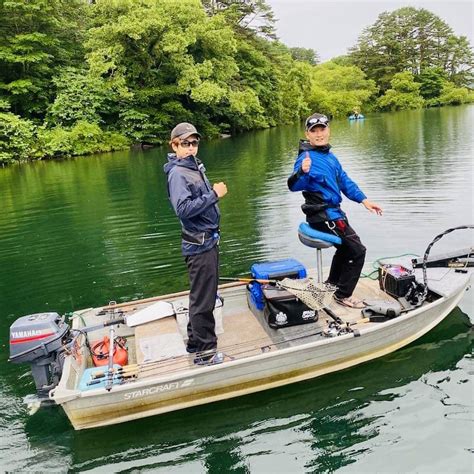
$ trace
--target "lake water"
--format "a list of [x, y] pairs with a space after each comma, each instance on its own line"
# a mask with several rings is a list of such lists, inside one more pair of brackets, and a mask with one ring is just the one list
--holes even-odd
[[[123, 301], [186, 289], [187, 275], [180, 251], [179, 224], [167, 201], [165, 176], [162, 171], [167, 148], [125, 152], [0, 168], [0, 471], [163, 472], [179, 473], [202, 472], [473, 472], [473, 339], [474, 299], [472, 290], [444, 322], [414, 344], [383, 358], [335, 374], [257, 394], [107, 428], [75, 432], [59, 407], [49, 407], [29, 417], [22, 398], [35, 390], [27, 366], [8, 364], [8, 328], [18, 316], [43, 311], [69, 312], [75, 309], [104, 305], [110, 300]], [[371, 199], [385, 208], [383, 218], [370, 214], [362, 206], [345, 200], [343, 206], [368, 249], [367, 261], [407, 253], [421, 255], [431, 240], [447, 228], [473, 223], [473, 189], [474, 105], [430, 110], [369, 115], [363, 122], [333, 121], [331, 144], [345, 169]], [[296, 125], [245, 134], [234, 138], [204, 142], [199, 150], [211, 181], [225, 180], [230, 191], [222, 201], [221, 276], [246, 275], [253, 262], [293, 257], [312, 268], [315, 254], [298, 242], [296, 228], [303, 219], [301, 193], [290, 193], [285, 185], [293, 164], [302, 126]], [[473, 244], [472, 231], [457, 231], [443, 238], [433, 249], [432, 253]], [[330, 262], [331, 250], [324, 254], [325, 264]]]

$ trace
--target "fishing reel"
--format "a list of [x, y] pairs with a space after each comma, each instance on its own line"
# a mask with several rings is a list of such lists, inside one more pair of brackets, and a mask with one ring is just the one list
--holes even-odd
[[350, 326], [349, 321], [344, 324], [337, 323], [339, 322], [326, 320], [327, 328], [323, 330], [323, 335], [330, 338], [348, 334], [354, 333], [354, 330]]

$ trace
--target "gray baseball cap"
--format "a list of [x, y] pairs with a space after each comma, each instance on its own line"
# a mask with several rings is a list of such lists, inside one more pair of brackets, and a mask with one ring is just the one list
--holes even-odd
[[196, 135], [200, 137], [201, 137], [201, 134], [197, 132], [195, 126], [189, 123], [185, 122], [183, 122], [175, 126], [171, 132], [171, 139], [177, 138], [178, 137], [181, 139], [185, 139], [191, 136], [192, 135]]
[[306, 119], [305, 126], [306, 131], [310, 130], [317, 125], [323, 126], [324, 127], [328, 127], [329, 125], [329, 120], [327, 116], [319, 113], [314, 113]]

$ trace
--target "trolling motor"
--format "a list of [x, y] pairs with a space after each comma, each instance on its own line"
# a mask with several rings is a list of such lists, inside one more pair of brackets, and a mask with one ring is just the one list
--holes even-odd
[[427, 268], [434, 267], [441, 267], [454, 268], [456, 272], [467, 273], [466, 267], [474, 267], [474, 247], [467, 248], [429, 257], [432, 246], [446, 235], [457, 230], [474, 229], [474, 225], [464, 225], [448, 229], [435, 237], [426, 248], [423, 258], [412, 259], [413, 270], [421, 268], [423, 277], [423, 284], [417, 282], [413, 271], [399, 265], [386, 264], [378, 268], [380, 289], [398, 300], [398, 302], [375, 301], [369, 302], [367, 307], [362, 310], [363, 317], [368, 317], [371, 321], [383, 321], [397, 317], [403, 313], [421, 306], [428, 296], [428, 285]]
[[38, 397], [43, 400], [48, 398], [49, 391], [57, 386], [61, 378], [65, 357], [79, 335], [108, 326], [124, 323], [124, 318], [115, 318], [97, 325], [83, 328], [77, 332], [73, 331], [70, 327], [58, 313], [52, 312], [30, 314], [19, 318], [10, 326], [10, 354], [9, 361], [16, 364], [23, 363], [30, 364], [32, 373], [36, 388]]

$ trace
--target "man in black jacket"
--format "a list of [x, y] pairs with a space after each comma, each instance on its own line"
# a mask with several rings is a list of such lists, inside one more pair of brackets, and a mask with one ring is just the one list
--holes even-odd
[[188, 269], [190, 285], [188, 337], [187, 352], [196, 353], [195, 364], [219, 363], [223, 361], [222, 353], [216, 352], [217, 342], [213, 312], [216, 301], [218, 281], [219, 250], [218, 252], [220, 214], [218, 204], [218, 200], [227, 194], [227, 186], [222, 182], [211, 185], [206, 177], [204, 165], [196, 158], [200, 135], [191, 123], [180, 123], [172, 130], [170, 144], [174, 153], [169, 153], [164, 169], [168, 179], [168, 191], [171, 203], [182, 225], [182, 250]]

